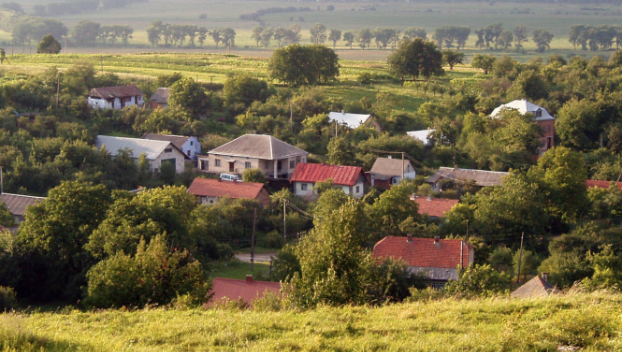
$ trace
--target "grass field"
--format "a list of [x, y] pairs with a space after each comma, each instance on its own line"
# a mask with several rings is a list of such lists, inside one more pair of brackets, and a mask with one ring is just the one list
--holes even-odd
[[224, 263], [218, 263], [213, 265], [212, 270], [209, 274], [210, 278], [215, 278], [217, 277], [235, 279], [245, 279], [247, 275], [253, 275], [256, 279], [259, 274], [259, 278], [267, 280], [269, 277], [270, 264], [265, 262], [256, 262], [254, 265], [253, 271], [250, 270], [251, 264], [237, 261], [231, 261]]
[[620, 337], [622, 306], [622, 296], [618, 294], [595, 293], [591, 294], [572, 294], [544, 299], [520, 300], [501, 298], [466, 300], [445, 299], [392, 305], [378, 308], [366, 307], [321, 308], [303, 312], [292, 311], [270, 312], [220, 310], [194, 310], [180, 311], [161, 309], [151, 309], [131, 312], [118, 310], [89, 312], [65, 310], [54, 313], [0, 314], [0, 351], [285, 351], [577, 351], [616, 351], [622, 348]]

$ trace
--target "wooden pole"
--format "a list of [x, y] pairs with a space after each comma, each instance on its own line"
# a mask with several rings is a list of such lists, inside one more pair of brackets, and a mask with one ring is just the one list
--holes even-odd
[[252, 232], [251, 247], [251, 252], [250, 256], [251, 266], [251, 271], [255, 270], [254, 269], [254, 255], [255, 235], [256, 224], [257, 214], [257, 208], [254, 209], [253, 226]]
[[286, 225], [286, 204], [287, 200], [284, 199], [283, 202], [283, 232], [284, 240], [288, 239], [287, 238]]
[[517, 284], [520, 284], [520, 274], [522, 262], [523, 244], [524, 236], [524, 232], [522, 232], [521, 239], [521, 243], [520, 250], [518, 267], [517, 272]]

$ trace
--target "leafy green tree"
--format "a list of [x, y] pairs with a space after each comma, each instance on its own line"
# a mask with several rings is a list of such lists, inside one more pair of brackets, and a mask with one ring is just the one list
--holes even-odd
[[290, 244], [286, 244], [279, 252], [273, 262], [273, 266], [272, 279], [275, 280], [287, 282], [294, 277], [297, 272], [300, 276], [300, 263], [298, 258], [296, 254], [296, 248]]
[[540, 260], [537, 255], [530, 251], [524, 249], [522, 253], [522, 259], [521, 257], [520, 250], [517, 250], [514, 254], [512, 262], [513, 262], [513, 273], [517, 275], [519, 268], [519, 260], [520, 262], [520, 273], [524, 283], [526, 280], [527, 275], [537, 274], [537, 269], [540, 264]]
[[159, 75], [156, 80], [156, 86], [159, 87], [170, 87], [177, 82], [184, 78], [183, 74], [179, 72], [174, 72], [170, 74], [167, 74]]
[[177, 109], [188, 112], [192, 116], [197, 117], [206, 113], [211, 106], [210, 98], [205, 91], [202, 86], [191, 78], [183, 78], [172, 85], [169, 90], [169, 106], [173, 109]]
[[446, 294], [466, 297], [485, 295], [506, 292], [511, 288], [510, 275], [503, 273], [496, 272], [489, 264], [479, 265], [470, 266], [465, 269], [458, 272], [459, 280], [455, 281], [450, 281], [445, 287]]
[[503, 272], [508, 273], [512, 272], [513, 268], [513, 257], [512, 250], [507, 247], [497, 246], [489, 255], [487, 262], [495, 270], [499, 272]]
[[327, 39], [333, 42], [333, 49], [337, 48], [336, 47], [336, 44], [340, 39], [341, 41], [342, 33], [340, 30], [335, 29], [331, 29]]
[[145, 240], [141, 239], [133, 256], [120, 252], [96, 264], [87, 274], [88, 282], [86, 305], [103, 308], [116, 307], [142, 307], [149, 303], [154, 304], [168, 304], [175, 298], [186, 295], [198, 304], [205, 302], [210, 286], [199, 262], [193, 259], [191, 255], [186, 251], [171, 250], [168, 243], [163, 236], [156, 236], [147, 244]]
[[502, 32], [499, 38], [498, 42], [503, 48], [503, 50], [507, 50], [506, 51], [510, 49], [514, 40], [514, 35], [511, 31], [507, 31], [507, 30]]
[[392, 257], [385, 258], [381, 261], [371, 256], [366, 256], [366, 263], [368, 276], [366, 280], [366, 286], [367, 302], [373, 305], [380, 305], [393, 302], [400, 302], [410, 296], [410, 287], [424, 288], [424, 284], [422, 279], [409, 273], [407, 265], [401, 260], [397, 260]]
[[360, 31], [356, 33], [356, 40], [361, 48], [363, 49], [368, 48], [370, 44], [373, 37], [373, 34], [370, 29], [361, 29]]
[[259, 47], [259, 44], [261, 40], [261, 34], [263, 31], [265, 27], [261, 25], [257, 25], [259, 26], [255, 26], [252, 30], [251, 37], [256, 42], [256, 46]]
[[442, 53], [436, 47], [434, 43], [418, 37], [412, 40], [405, 40], [401, 42], [396, 51], [391, 54], [387, 60], [391, 70], [395, 74], [399, 75], [403, 81], [405, 76], [410, 76], [414, 79], [420, 76], [427, 78], [444, 74], [442, 67]]
[[333, 50], [322, 45], [306, 46], [302, 46], [298, 44], [293, 44], [274, 51], [270, 60], [268, 68], [272, 79], [276, 79], [287, 83], [293, 86], [308, 85], [312, 85], [318, 82], [327, 82], [335, 79], [339, 74], [339, 65], [338, 58]]
[[404, 37], [406, 37], [410, 39], [413, 39], [418, 37], [423, 39], [427, 39], [427, 35], [426, 30], [422, 28], [410, 27], [404, 31]]
[[593, 290], [602, 289], [607, 289], [619, 291], [622, 290], [622, 258], [613, 252], [611, 245], [606, 245], [599, 254], [588, 253], [588, 260], [592, 265], [594, 269], [594, 273], [591, 278], [586, 278], [582, 280], [583, 284], [589, 289]]
[[248, 106], [255, 101], [265, 102], [268, 98], [276, 93], [274, 87], [269, 86], [265, 81], [254, 78], [247, 75], [233, 75], [228, 77], [228, 78], [224, 85], [223, 94], [229, 105], [237, 103], [242, 103]]
[[594, 148], [599, 140], [602, 132], [602, 126], [606, 120], [606, 113], [603, 103], [598, 101], [572, 99], [564, 104], [557, 114], [557, 119], [555, 122], [556, 132], [559, 136], [563, 145], [581, 150]]
[[322, 44], [326, 41], [327, 37], [326, 31], [327, 29], [325, 25], [321, 23], [315, 23], [309, 30], [310, 34], [310, 38], [312, 43], [317, 45]]
[[100, 34], [101, 24], [87, 20], [82, 20], [75, 25], [72, 29], [71, 35], [76, 41], [77, 45], [92, 45], [96, 43], [96, 41]]
[[343, 40], [350, 49], [352, 49], [352, 46], [355, 40], [355, 33], [351, 31], [345, 31], [343, 35]]
[[542, 29], [538, 29], [533, 32], [533, 38], [532, 38], [537, 47], [536, 51], [539, 52], [543, 52], [548, 49], [549, 51], [550, 49], [550, 43], [554, 37], [555, 36], [546, 30]]
[[38, 46], [37, 51], [37, 53], [42, 54], [59, 54], [61, 50], [61, 46], [59, 42], [51, 35], [45, 35], [42, 39]]
[[4, 203], [0, 202], [0, 225], [1, 225], [5, 227], [12, 227], [16, 225], [13, 217], [9, 210], [8, 210], [4, 204]]
[[484, 74], [488, 74], [488, 73], [493, 67], [495, 60], [496, 62], [496, 57], [495, 57], [491, 55], [487, 55], [475, 54], [472, 59], [471, 64], [472, 67], [482, 69], [484, 72]]
[[265, 176], [260, 169], [247, 169], [243, 171], [242, 180], [245, 182], [262, 183], [266, 183], [266, 178]]
[[523, 48], [523, 43], [528, 41], [528, 30], [526, 26], [524, 25], [519, 25], [514, 28], [514, 38], [516, 49], [520, 49], [519, 50]]
[[464, 53], [455, 50], [447, 49], [442, 52], [443, 57], [443, 61], [450, 66], [450, 70], [453, 70], [453, 67], [458, 64], [462, 64], [464, 59]]
[[[234, 30], [230, 28], [220, 28], [218, 29], [219, 33], [219, 37], [221, 42], [229, 49], [234, 46], [235, 46], [235, 40], [236, 34], [235, 30]], [[216, 38], [213, 39], [216, 41]]]
[[354, 150], [351, 145], [349, 141], [344, 137], [335, 137], [330, 140], [328, 146], [328, 163], [335, 165], [349, 165], [355, 161]]
[[[397, 186], [393, 186], [387, 191], [382, 193], [378, 199], [369, 207], [367, 212], [370, 219], [370, 225], [378, 237], [382, 237], [393, 234], [397, 234], [404, 235], [400, 229], [403, 222], [411, 220], [417, 222], [419, 219], [417, 203], [410, 200], [410, 197], [414, 191], [413, 187], [406, 183], [402, 183]], [[380, 238], [373, 238], [376, 240]]]

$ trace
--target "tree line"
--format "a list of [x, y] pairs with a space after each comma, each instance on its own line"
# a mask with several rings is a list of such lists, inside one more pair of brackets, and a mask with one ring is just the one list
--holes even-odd
[[574, 48], [580, 46], [582, 50], [589, 50], [593, 51], [602, 50], [610, 50], [615, 43], [616, 49], [619, 49], [622, 42], [622, 27], [615, 25], [604, 25], [596, 27], [588, 25], [573, 25], [570, 30], [568, 35], [570, 44], [571, 42]]
[[225, 47], [230, 48], [235, 45], [236, 32], [232, 29], [227, 27], [221, 27], [211, 30], [204, 27], [200, 27], [192, 25], [182, 25], [170, 24], [159, 21], [153, 21], [147, 29], [148, 42], [153, 46], [166, 46], [181, 47], [188, 39], [188, 46], [195, 47], [197, 41], [200, 46], [203, 46], [208, 36], [212, 38], [217, 47], [221, 42]]
[[77, 45], [94, 45], [98, 43], [105, 44], [109, 43], [113, 45], [119, 40], [125, 45], [129, 44], [129, 39], [132, 39], [133, 29], [128, 25], [116, 25], [102, 26], [101, 24], [87, 20], [84, 20], [79, 22], [72, 28], [71, 35]]

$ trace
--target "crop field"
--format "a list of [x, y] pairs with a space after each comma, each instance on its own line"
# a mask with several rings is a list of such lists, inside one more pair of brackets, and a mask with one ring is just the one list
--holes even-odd
[[308, 311], [287, 310], [274, 312], [196, 309], [180, 311], [160, 308], [135, 311], [117, 310], [89, 311], [84, 312], [67, 308], [56, 312], [40, 313], [14, 313], [0, 315], [0, 351], [212, 351], [417, 351], [576, 351], [613, 351], [622, 348], [620, 337], [622, 306], [622, 295], [599, 292], [591, 294], [571, 294], [540, 299], [518, 300], [503, 297], [468, 300], [444, 299], [434, 301], [424, 300], [381, 307], [346, 307], [338, 308], [322, 307]]

